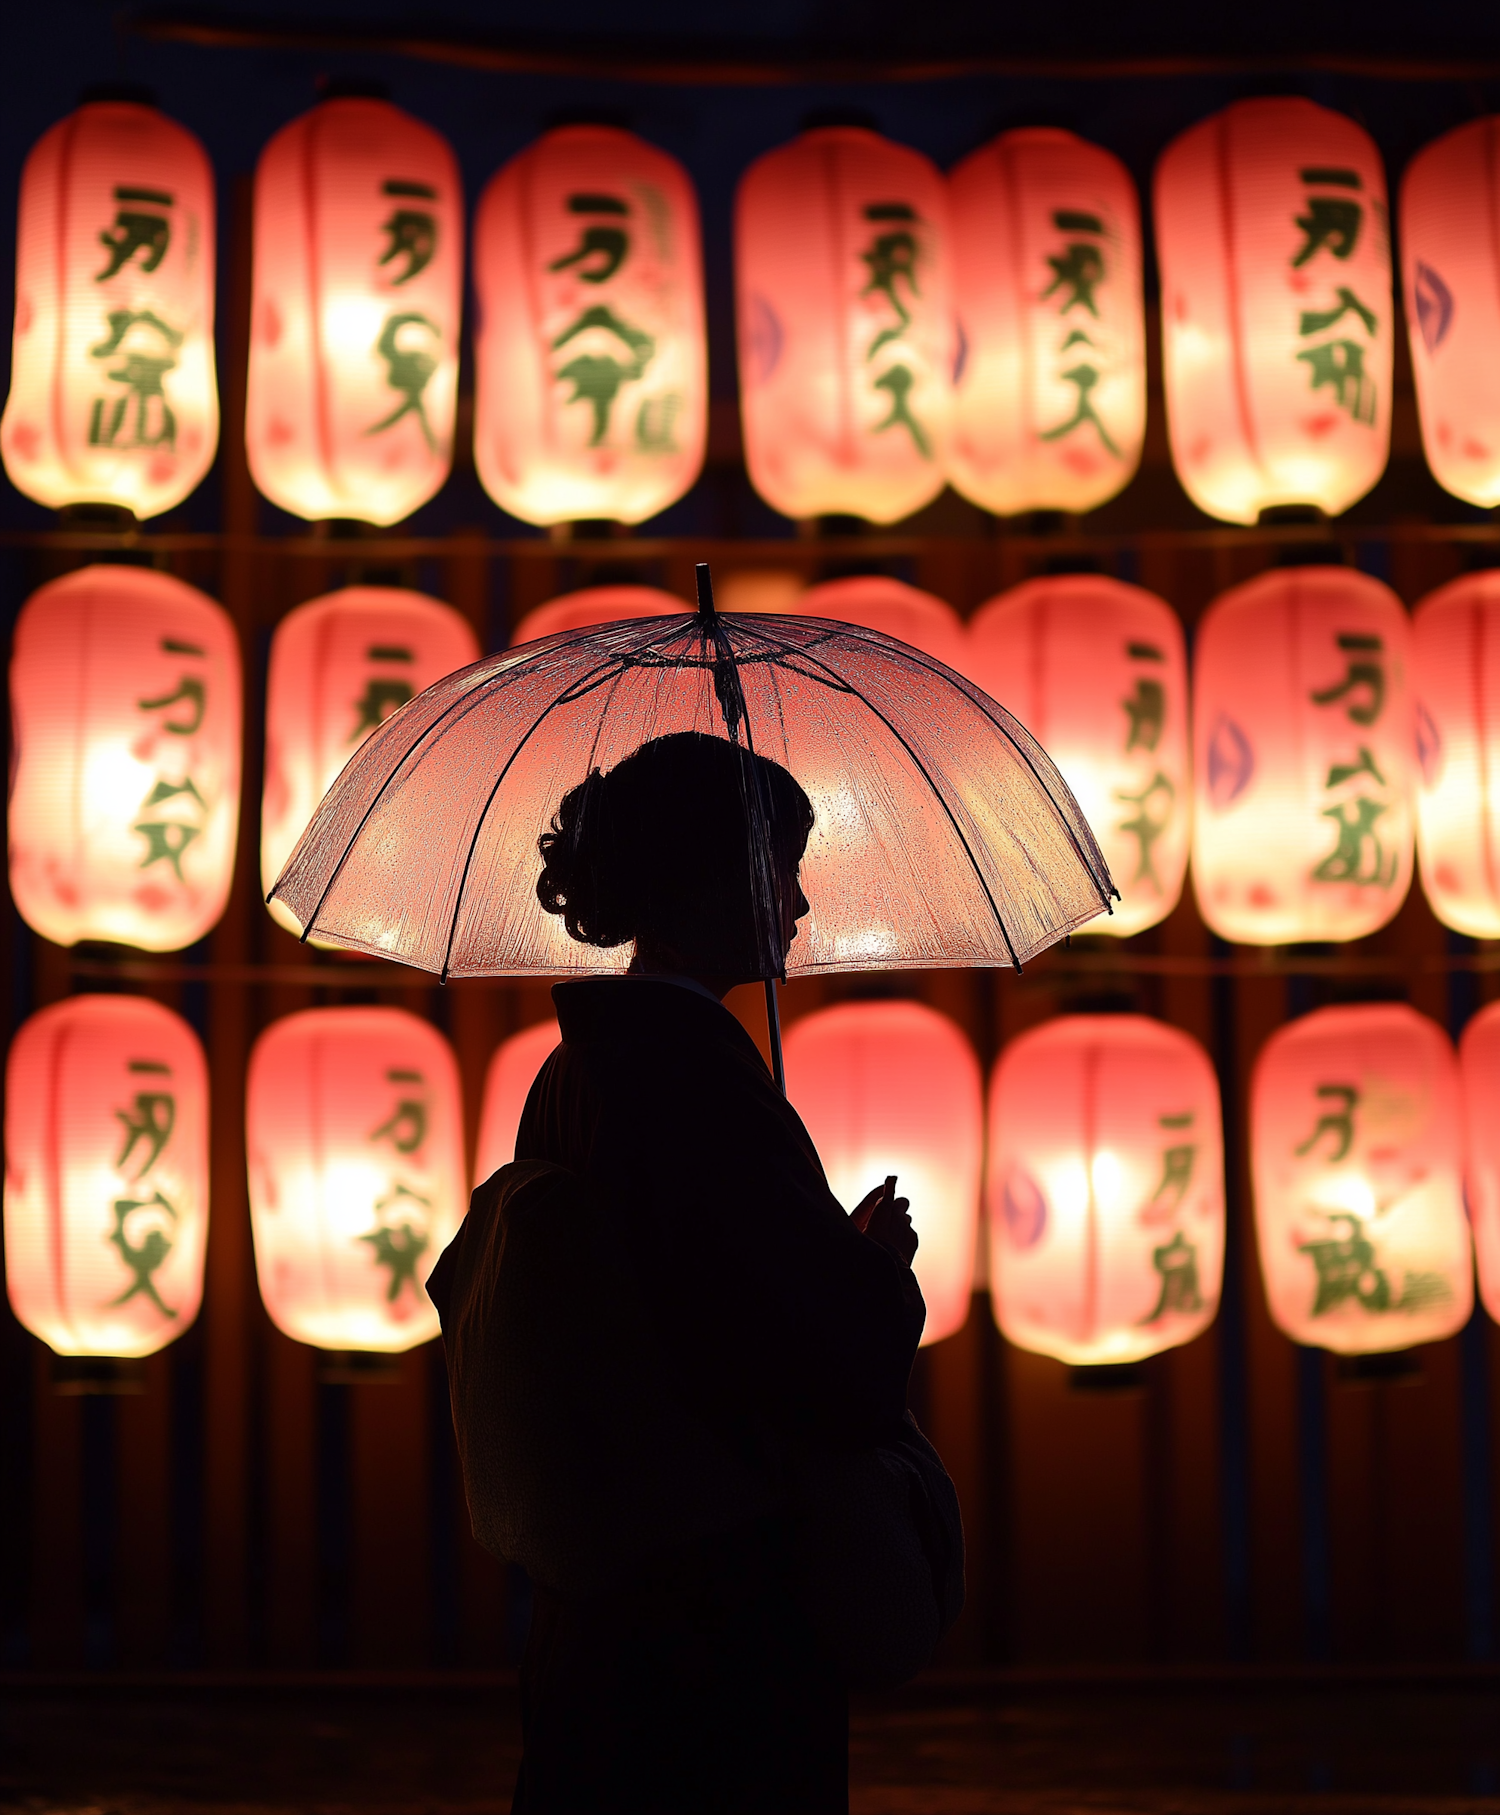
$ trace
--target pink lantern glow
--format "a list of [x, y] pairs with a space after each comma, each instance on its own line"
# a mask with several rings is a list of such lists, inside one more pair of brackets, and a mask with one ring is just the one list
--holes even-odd
[[425, 1279], [462, 1220], [466, 1205], [458, 1073], [451, 1049], [434, 1027], [402, 1009], [355, 1006], [306, 1010], [277, 1021], [260, 1036], [251, 1053], [247, 1089], [247, 1149], [252, 1227], [260, 1292], [274, 1324], [292, 1339], [334, 1351], [401, 1352], [433, 1338], [439, 1331], [437, 1314], [425, 1292]]
[[1500, 170], [1500, 119], [1492, 116], [1467, 122], [1426, 147], [1407, 165], [1400, 191], [1400, 239], [1409, 341], [1426, 459], [1438, 482], [1457, 497], [1488, 509], [1500, 502], [1500, 377], [1495, 354], [1500, 345]]
[[45, 506], [112, 503], [145, 518], [169, 510], [193, 492], [213, 462], [219, 433], [214, 354], [215, 215], [213, 174], [203, 147], [191, 133], [152, 107], [126, 102], [89, 102], [45, 133], [26, 159], [20, 189], [11, 389], [0, 428], [5, 469], [18, 490]]
[[[261, 826], [262, 894], [270, 891], [319, 801], [355, 750], [391, 713], [435, 681], [479, 658], [478, 643], [467, 621], [454, 609], [417, 593], [392, 588], [355, 586], [302, 604], [281, 620], [272, 639], [267, 686], [265, 779]], [[271, 916], [290, 930], [300, 930], [280, 900], [269, 903]]]
[[793, 519], [839, 512], [889, 524], [936, 498], [944, 483], [954, 355], [949, 272], [948, 196], [943, 177], [925, 156], [857, 127], [829, 127], [808, 132], [759, 158], [740, 182], [735, 209], [736, 304], [743, 436], [751, 483], [767, 502]]
[[798, 594], [792, 605], [797, 615], [836, 620], [873, 630], [907, 644], [962, 673], [965, 668], [966, 645], [962, 621], [947, 602], [897, 580], [881, 576], [859, 576], [825, 582]]
[[76, 996], [42, 1010], [26, 1021], [12, 1043], [7, 1064], [4, 1219], [7, 1292], [17, 1320], [60, 1355], [134, 1358], [158, 1352], [192, 1325], [201, 1304], [208, 1214], [208, 1081], [203, 1049], [187, 1022], [152, 1000], [125, 996]]
[[684, 496], [701, 471], [707, 439], [707, 364], [698, 209], [691, 179], [677, 161], [629, 132], [606, 126], [574, 125], [552, 130], [509, 162], [486, 187], [475, 221], [475, 279], [481, 313], [476, 338], [475, 456], [481, 482], [500, 508], [529, 523], [546, 524], [589, 517], [639, 523]]
[[1389, 451], [1393, 347], [1393, 305], [1385, 182], [1378, 149], [1356, 122], [1297, 97], [1243, 100], [1182, 134], [1162, 154], [1155, 173], [1154, 226], [1161, 275], [1164, 378], [1173, 465], [1190, 499], [1211, 516], [1252, 524], [1262, 511], [1279, 506], [1316, 506], [1331, 515], [1343, 511], [1370, 490], [1385, 469]]
[[1491, 1318], [1500, 1323], [1500, 1003], [1491, 1003], [1468, 1023], [1459, 1047], [1465, 1128], [1465, 1182], [1482, 1300]]
[[927, 1305], [924, 1346], [956, 1333], [967, 1321], [971, 1298], [979, 1200], [982, 1135], [982, 1085], [978, 1061], [961, 1031], [945, 1016], [913, 1001], [844, 1003], [797, 1020], [784, 1042], [787, 1090], [817, 1148], [834, 1194], [848, 1208], [889, 1175], [897, 1175], [899, 1194], [909, 1197], [919, 1245], [914, 1267]]
[[474, 1182], [476, 1188], [514, 1158], [517, 1133], [526, 1098], [544, 1061], [560, 1042], [561, 1034], [555, 1018], [550, 1018], [504, 1040], [492, 1056], [486, 1076], [476, 1150]]
[[1220, 1295], [1225, 1235], [1222, 1137], [1218, 1086], [1211, 1062], [1197, 1042], [1175, 1028], [1135, 1015], [1083, 1015], [1058, 1018], [1009, 1042], [991, 1079], [988, 1186], [992, 1303], [996, 1323], [1012, 1344], [1075, 1365], [1131, 1363], [1193, 1339], [1214, 1320]]
[[247, 396], [246, 447], [255, 484], [273, 503], [303, 519], [348, 518], [389, 526], [436, 494], [450, 470], [456, 403], [464, 215], [459, 173], [451, 149], [440, 134], [383, 100], [336, 97], [278, 131], [262, 152], [255, 179], [252, 323]]
[[967, 673], [1022, 721], [1057, 763], [1099, 840], [1123, 898], [1087, 930], [1126, 937], [1164, 920], [1179, 900], [1187, 865], [1191, 807], [1186, 656], [1180, 620], [1160, 598], [1139, 588], [1099, 576], [1079, 575], [1033, 580], [987, 603], [970, 622]]
[[111, 565], [79, 569], [37, 590], [16, 620], [10, 674], [14, 761], [9, 827], [9, 873], [13, 898], [30, 927], [60, 945], [91, 939], [124, 942], [152, 951], [178, 950], [207, 934], [223, 913], [232, 881], [239, 807], [241, 712], [239, 651], [232, 621], [216, 603], [176, 578], [146, 569]]
[[1423, 888], [1434, 913], [1447, 926], [1476, 938], [1500, 938], [1500, 573], [1479, 572], [1464, 577], [1430, 595], [1416, 607], [1413, 625], [1413, 666], [1419, 782], [1417, 794], [1417, 838]]
[[1195, 799], [1192, 862], [1195, 892], [1205, 922], [1223, 938], [1253, 944], [1357, 939], [1387, 923], [1405, 899], [1413, 867], [1414, 719], [1409, 687], [1411, 627], [1399, 599], [1380, 582], [1344, 568], [1312, 567], [1271, 571], [1220, 596], [1201, 620], [1196, 637], [1193, 702]]
[[1460, 1184], [1460, 1078], [1450, 1042], [1437, 1025], [1401, 1003], [1324, 1008], [1280, 1028], [1263, 1047], [1253, 1074], [1250, 1100], [1252, 1167], [1261, 1269], [1272, 1319], [1292, 1340], [1346, 1354], [1386, 1352], [1450, 1336], [1466, 1323], [1472, 1306], [1472, 1260]]
[[560, 596], [529, 611], [517, 624], [510, 640], [514, 647], [562, 632], [586, 629], [604, 623], [666, 615], [685, 615], [693, 609], [684, 599], [651, 586], [615, 585], [580, 589]]
[[1140, 217], [1134, 182], [1116, 156], [1070, 133], [1048, 127], [1008, 131], [960, 163], [950, 175], [954, 294], [960, 335], [947, 472], [957, 491], [989, 511], [1005, 514], [1041, 508], [1081, 512], [1102, 504], [1125, 487], [1138, 466], [1145, 428], [1145, 350]]

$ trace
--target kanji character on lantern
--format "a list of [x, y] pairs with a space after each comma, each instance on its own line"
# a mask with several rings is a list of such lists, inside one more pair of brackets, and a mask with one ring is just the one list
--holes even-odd
[[624, 584], [584, 588], [562, 595], [530, 610], [517, 624], [510, 638], [513, 646], [563, 632], [621, 620], [687, 614], [692, 608], [684, 599], [656, 588]]
[[796, 595], [791, 608], [799, 615], [835, 620], [877, 631], [907, 644], [963, 673], [965, 668], [965, 642], [963, 624], [951, 606], [935, 596], [883, 575], [863, 575], [820, 583]]
[[1500, 1323], [1500, 1004], [1492, 1003], [1468, 1022], [1459, 1047], [1464, 1120], [1465, 1186], [1467, 1208], [1470, 1215], [1481, 1297], [1490, 1317]]
[[438, 1335], [438, 1317], [424, 1290], [426, 1278], [466, 1210], [458, 1074], [450, 1046], [434, 1028], [407, 1011], [379, 1006], [309, 1009], [271, 1024], [252, 1049], [247, 1087], [247, 1154], [257, 1274], [267, 1311], [278, 1328], [295, 1339], [328, 1350], [402, 1352]]
[[979, 1200], [982, 1135], [982, 1085], [978, 1061], [963, 1034], [947, 1017], [913, 1001], [845, 1003], [801, 1018], [789, 1029], [785, 1045], [787, 1091], [817, 1148], [834, 1195], [846, 1205], [854, 1205], [887, 1176], [895, 1174], [899, 1193], [909, 1198], [919, 1245], [914, 1265], [928, 1311], [922, 1342], [929, 1345], [957, 1332], [967, 1320], [971, 1298]]
[[1383, 170], [1375, 143], [1355, 122], [1302, 98], [1246, 99], [1190, 129], [1165, 149], [1156, 169], [1154, 223], [1161, 271], [1164, 378], [1173, 465], [1192, 501], [1211, 515], [1247, 524], [1274, 506], [1315, 506], [1332, 515], [1347, 508], [1376, 484], [1389, 453], [1393, 332], [1389, 231]]
[[1176, 906], [1185, 876], [1190, 838], [1187, 660], [1180, 620], [1162, 600], [1139, 588], [1100, 576], [1074, 575], [1032, 580], [989, 602], [970, 620], [966, 666], [971, 678], [1019, 718], [1057, 763], [1095, 832], [1122, 893], [1111, 915], [1101, 915], [1087, 930], [1127, 937], [1161, 921]]
[[486, 1075], [476, 1150], [474, 1181], [476, 1188], [500, 1168], [514, 1160], [516, 1137], [526, 1098], [543, 1063], [560, 1042], [560, 1032], [555, 1017], [527, 1028], [502, 1042], [493, 1054]]
[[192, 493], [213, 462], [219, 429], [214, 359], [214, 179], [206, 154], [196, 137], [152, 107], [124, 101], [90, 102], [49, 130], [30, 152], [23, 170], [19, 202], [16, 306], [10, 391], [0, 429], [0, 454], [16, 488], [43, 505], [114, 504], [145, 518], [170, 509]]
[[[417, 593], [392, 588], [352, 586], [298, 606], [280, 622], [272, 639], [267, 684], [265, 781], [261, 825], [262, 892], [269, 893], [324, 793], [353, 753], [395, 710], [435, 681], [480, 657], [477, 641], [467, 621], [451, 607]], [[299, 930], [279, 898], [268, 903], [272, 917], [290, 930]]]
[[1411, 629], [1401, 602], [1379, 581], [1340, 567], [1273, 570], [1219, 597], [1199, 624], [1194, 668], [1194, 887], [1204, 919], [1223, 938], [1254, 944], [1356, 939], [1387, 923], [1405, 899], [1413, 866], [1413, 713], [1409, 683]]
[[988, 1184], [992, 1305], [997, 1326], [1017, 1346], [1076, 1365], [1131, 1363], [1193, 1339], [1214, 1319], [1220, 1294], [1225, 1236], [1222, 1138], [1218, 1084], [1210, 1061], [1196, 1041], [1174, 1028], [1136, 1015], [1081, 1015], [1058, 1018], [1009, 1042], [993, 1075], [990, 1088]]
[[1406, 167], [1400, 189], [1400, 239], [1408, 332], [1424, 452], [1437, 482], [1463, 500], [1488, 509], [1500, 502], [1500, 375], [1496, 369], [1496, 351], [1500, 346], [1500, 250], [1495, 239], [1500, 226], [1500, 121], [1494, 115], [1466, 122], [1423, 149]]
[[954, 353], [950, 298], [947, 191], [941, 175], [924, 156], [859, 127], [816, 129], [761, 157], [743, 177], [735, 202], [735, 264], [742, 420], [747, 463], [753, 484], [771, 506], [795, 518], [847, 511], [884, 524], [907, 515], [934, 499], [944, 483]]
[[91, 939], [126, 942], [151, 951], [174, 951], [203, 937], [223, 914], [232, 879], [239, 807], [241, 705], [239, 651], [231, 619], [216, 603], [182, 581], [148, 569], [113, 565], [81, 568], [37, 590], [17, 617], [10, 672], [14, 763], [9, 826], [9, 872], [13, 897], [28, 925], [60, 945]]
[[1462, 1198], [1459, 1077], [1451, 1045], [1440, 1028], [1402, 1003], [1320, 1009], [1279, 1029], [1262, 1049], [1251, 1083], [1251, 1139], [1257, 1234], [1263, 1278], [1272, 1319], [1293, 1340], [1347, 1354], [1384, 1352], [1451, 1335], [1466, 1322], [1472, 1305], [1470, 1241]]
[[698, 211], [691, 180], [676, 160], [630, 133], [608, 126], [572, 125], [552, 130], [505, 165], [484, 191], [476, 218], [474, 260], [481, 319], [476, 339], [475, 456], [481, 481], [499, 506], [525, 521], [544, 525], [578, 518], [610, 518], [634, 524], [663, 510], [691, 488], [703, 464], [707, 432], [707, 371]]
[[1141, 238], [1137, 192], [1127, 170], [1114, 155], [1063, 130], [1025, 127], [1005, 133], [961, 162], [950, 175], [954, 295], [959, 334], [948, 472], [954, 487], [981, 507], [1003, 514], [1035, 509], [1090, 510], [1118, 493], [1135, 473], [1143, 443], [1146, 400]]
[[133, 1358], [155, 1353], [192, 1325], [201, 1303], [208, 1210], [207, 1071], [202, 1047], [187, 1022], [152, 1000], [125, 996], [76, 996], [40, 1011], [21, 1026], [7, 1060], [4, 1221], [7, 1292], [17, 1319], [60, 1355]]
[[255, 179], [254, 264], [246, 433], [248, 460], [257, 486], [273, 503], [305, 519], [350, 518], [388, 526], [414, 511], [441, 487], [450, 470], [456, 401], [464, 207], [457, 164], [444, 138], [384, 100], [342, 97], [327, 100], [277, 133], [263, 150]]

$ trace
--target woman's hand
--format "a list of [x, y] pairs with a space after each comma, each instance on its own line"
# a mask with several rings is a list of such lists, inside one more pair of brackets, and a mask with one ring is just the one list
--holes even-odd
[[896, 1178], [892, 1175], [868, 1194], [851, 1213], [851, 1220], [859, 1230], [894, 1254], [906, 1265], [910, 1265], [918, 1247], [918, 1239], [909, 1215], [909, 1200], [895, 1194]]

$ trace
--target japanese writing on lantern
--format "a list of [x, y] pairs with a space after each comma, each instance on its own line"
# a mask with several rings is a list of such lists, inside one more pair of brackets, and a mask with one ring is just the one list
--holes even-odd
[[[403, 674], [372, 673], [367, 676], [364, 692], [352, 704], [355, 721], [347, 742], [351, 748], [360, 744], [369, 733], [380, 726], [391, 714], [414, 697], [415, 690], [410, 680]], [[377, 644], [366, 647], [366, 659], [372, 663], [410, 666], [415, 660], [413, 651], [406, 646]]]
[[[371, 351], [385, 367], [385, 383], [397, 399], [386, 414], [363, 431], [366, 436], [382, 435], [409, 417], [414, 419], [430, 452], [437, 453], [437, 442], [425, 408], [425, 389], [440, 363], [442, 329], [419, 309], [397, 307], [388, 311]], [[437, 189], [430, 183], [391, 177], [381, 184], [381, 193], [392, 200], [390, 211], [377, 229], [384, 242], [375, 249], [375, 274], [395, 291], [410, 281], [429, 265], [438, 247]]]
[[[1177, 792], [1171, 778], [1158, 766], [1137, 790], [1115, 789], [1114, 800], [1132, 811], [1117, 823], [1116, 830], [1137, 841], [1136, 869], [1130, 884], [1149, 883], [1159, 896], [1163, 887], [1154, 867], [1154, 845], [1171, 824]], [[1141, 666], [1132, 669], [1133, 691], [1119, 702], [1125, 717], [1124, 754], [1142, 750], [1149, 756], [1156, 751], [1165, 724], [1166, 694], [1159, 670], [1167, 661], [1162, 650], [1149, 642], [1131, 640], [1126, 643], [1127, 660]]]
[[369, 1133], [370, 1144], [388, 1149], [391, 1167], [386, 1187], [373, 1204], [376, 1227], [356, 1239], [370, 1247], [375, 1265], [387, 1272], [385, 1300], [394, 1306], [409, 1284], [413, 1295], [420, 1298], [421, 1284], [416, 1269], [429, 1244], [428, 1224], [433, 1202], [404, 1171], [421, 1166], [421, 1152], [427, 1138], [429, 1117], [424, 1075], [416, 1069], [396, 1067], [386, 1070], [385, 1079], [394, 1088], [390, 1113]]
[[[1169, 1227], [1177, 1221], [1191, 1185], [1200, 1144], [1193, 1133], [1196, 1114], [1194, 1110], [1164, 1113], [1157, 1118], [1162, 1140], [1159, 1179], [1154, 1193], [1139, 1215], [1146, 1226]], [[1157, 1303], [1142, 1323], [1148, 1325], [1171, 1313], [1193, 1314], [1203, 1308], [1196, 1246], [1180, 1227], [1173, 1229], [1170, 1238], [1152, 1248], [1152, 1262], [1158, 1278]]]
[[[185, 333], [153, 308], [116, 307], [105, 310], [101, 337], [88, 347], [88, 357], [97, 364], [100, 382], [112, 388], [92, 400], [87, 437], [91, 446], [125, 449], [175, 449], [176, 421], [162, 383], [175, 366]], [[122, 184], [113, 189], [116, 210], [113, 222], [97, 235], [108, 256], [93, 280], [101, 286], [117, 278], [122, 271], [156, 272], [171, 247], [173, 194], [165, 190]]]
[[863, 217], [874, 230], [859, 255], [867, 274], [861, 297], [877, 297], [887, 318], [866, 347], [864, 361], [868, 367], [888, 347], [895, 347], [898, 357], [885, 363], [872, 381], [874, 390], [886, 394], [886, 415], [874, 425], [874, 434], [903, 429], [924, 459], [933, 457], [929, 435], [912, 411], [910, 397], [916, 380], [912, 367], [902, 355], [901, 344], [913, 321], [911, 304], [920, 298], [918, 226], [921, 220], [914, 207], [903, 201], [877, 201], [864, 206]]
[[113, 1167], [122, 1178], [124, 1189], [112, 1202], [112, 1227], [106, 1239], [116, 1250], [128, 1274], [128, 1284], [109, 1304], [115, 1309], [143, 1296], [164, 1318], [175, 1318], [178, 1312], [163, 1301], [154, 1278], [172, 1250], [180, 1212], [153, 1175], [171, 1141], [176, 1119], [176, 1102], [169, 1065], [156, 1059], [129, 1059], [127, 1069], [135, 1086], [129, 1103], [113, 1112], [123, 1131]]
[[[581, 190], [567, 195], [567, 213], [579, 217], [576, 241], [545, 267], [552, 276], [567, 276], [586, 287], [576, 314], [551, 338], [550, 351], [564, 356], [553, 371], [554, 381], [572, 386], [564, 406], [583, 403], [589, 412], [589, 447], [604, 446], [610, 438], [615, 405], [624, 386], [644, 378], [658, 351], [656, 338], [630, 319], [629, 306], [616, 291], [607, 299], [599, 292], [620, 274], [632, 254], [632, 206], [622, 195]], [[632, 424], [633, 445], [642, 452], [674, 452], [673, 429], [683, 401], [680, 392], [669, 391], [641, 400]]]
[[1073, 209], [1057, 209], [1051, 214], [1052, 226], [1061, 237], [1056, 249], [1044, 257], [1051, 277], [1039, 295], [1042, 302], [1051, 303], [1058, 322], [1052, 350], [1058, 382], [1074, 389], [1075, 396], [1071, 415], [1038, 434], [1043, 442], [1059, 441], [1080, 432], [1093, 438], [1115, 459], [1121, 456], [1095, 406], [1092, 394], [1102, 379], [1100, 344], [1101, 317], [1096, 292], [1107, 276], [1104, 248], [1106, 223], [1095, 213]]
[[1359, 734], [1377, 725], [1385, 708], [1387, 688], [1386, 659], [1383, 638], [1371, 632], [1336, 632], [1334, 643], [1343, 673], [1325, 687], [1312, 690], [1308, 696], [1315, 706], [1341, 713], [1351, 727], [1348, 750], [1325, 770], [1324, 794], [1328, 803], [1320, 811], [1334, 828], [1334, 845], [1311, 872], [1314, 881], [1389, 888], [1395, 880], [1398, 852], [1384, 842], [1381, 822], [1392, 804], [1390, 786], [1370, 746]]
[[162, 637], [159, 646], [163, 654], [182, 658], [177, 678], [157, 693], [136, 699], [136, 708], [151, 724], [143, 745], [152, 752], [159, 769], [132, 828], [146, 843], [138, 867], [144, 871], [162, 863], [183, 884], [182, 856], [204, 831], [209, 813], [209, 801], [191, 772], [192, 741], [204, 723], [208, 701], [206, 674], [188, 664], [193, 660], [201, 662], [207, 653], [200, 645], [171, 637]]
[[1300, 308], [1297, 333], [1305, 344], [1294, 355], [1307, 368], [1309, 389], [1315, 393], [1329, 392], [1332, 402], [1357, 422], [1372, 426], [1376, 413], [1376, 388], [1366, 364], [1379, 323], [1375, 309], [1351, 287], [1346, 268], [1362, 236], [1366, 206], [1360, 174], [1349, 168], [1313, 166], [1299, 171], [1306, 190], [1302, 211], [1293, 217], [1302, 239], [1290, 258], [1291, 269], [1326, 279], [1326, 292], [1320, 306]]

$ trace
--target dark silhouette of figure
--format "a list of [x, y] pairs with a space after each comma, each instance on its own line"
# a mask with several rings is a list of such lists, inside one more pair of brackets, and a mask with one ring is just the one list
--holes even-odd
[[[847, 1811], [847, 1684], [815, 1638], [801, 1591], [790, 1480], [807, 1446], [862, 1449], [899, 1427], [925, 1310], [910, 1264], [916, 1244], [905, 1201], [878, 1187], [850, 1216], [831, 1194], [812, 1141], [745, 1030], [720, 1002], [730, 987], [766, 976], [766, 884], [777, 971], [808, 905], [796, 878], [814, 814], [788, 771], [713, 737], [684, 734], [657, 739], [566, 794], [542, 842], [538, 899], [584, 943], [635, 946], [629, 975], [560, 983], [553, 991], [563, 1035], [525, 1104], [515, 1159], [564, 1167], [581, 1177], [625, 1232], [624, 1252], [669, 1392], [702, 1433], [702, 1478], [736, 1482], [690, 1540], [615, 1573], [598, 1592], [569, 1596], [538, 1585], [522, 1676], [524, 1757], [513, 1808], [516, 1812], [790, 1815]], [[472, 1222], [495, 1181], [476, 1191]]]

